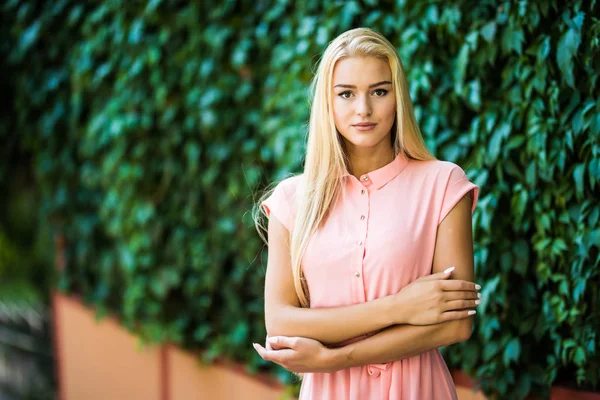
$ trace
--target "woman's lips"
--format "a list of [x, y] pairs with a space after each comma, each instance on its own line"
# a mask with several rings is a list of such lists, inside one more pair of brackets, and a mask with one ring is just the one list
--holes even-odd
[[359, 131], [369, 131], [374, 129], [376, 125], [377, 124], [371, 124], [367, 125], [353, 125], [353, 127]]

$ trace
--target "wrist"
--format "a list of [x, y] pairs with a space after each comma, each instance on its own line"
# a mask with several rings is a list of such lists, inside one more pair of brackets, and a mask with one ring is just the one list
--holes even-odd
[[386, 316], [387, 322], [387, 326], [389, 326], [407, 323], [406, 318], [404, 314], [404, 309], [400, 300], [401, 292], [396, 293], [398, 294], [391, 295], [384, 298], [386, 300], [385, 305], [385, 309], [383, 314]]
[[327, 372], [334, 372], [339, 370], [344, 369], [349, 367], [348, 362], [348, 356], [346, 347], [340, 347], [336, 348], [328, 348], [326, 358], [326, 366]]

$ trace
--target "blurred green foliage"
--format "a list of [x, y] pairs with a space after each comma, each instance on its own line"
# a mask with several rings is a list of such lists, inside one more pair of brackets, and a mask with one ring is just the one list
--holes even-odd
[[[13, 99], [0, 127], [3, 142], [17, 136], [21, 144], [35, 155], [35, 169], [41, 190], [43, 218], [65, 233], [69, 243], [68, 266], [61, 279], [61, 289], [80, 294], [103, 312], [117, 312], [124, 324], [150, 342], [168, 341], [205, 350], [205, 360], [223, 357], [244, 361], [252, 371], [264, 365], [250, 343], [264, 340], [263, 285], [266, 257], [249, 215], [258, 191], [270, 181], [301, 170], [308, 110], [308, 84], [318, 58], [330, 40], [351, 27], [368, 26], [382, 32], [396, 46], [406, 68], [416, 112], [428, 146], [439, 158], [460, 163], [482, 192], [474, 217], [476, 275], [484, 294], [471, 340], [444, 350], [447, 361], [479, 380], [484, 391], [502, 398], [524, 398], [527, 393], [546, 394], [551, 383], [567, 383], [587, 388], [598, 386], [600, 366], [598, 297], [600, 254], [599, 202], [600, 104], [597, 79], [600, 68], [600, 22], [596, 1], [491, 1], [469, 2], [363, 1], [302, 1], [140, 2], [110, 1], [98, 2], [12, 0], [3, 4], [3, 50]], [[289, 383], [291, 376], [275, 368], [282, 380]]]
[[11, 304], [22, 307], [38, 307], [49, 304], [50, 289], [54, 278], [52, 237], [47, 224], [39, 219], [38, 209], [39, 201], [34, 185], [30, 179], [31, 166], [29, 160], [20, 160], [10, 157], [0, 161], [0, 168], [4, 169], [9, 163], [11, 167], [11, 174], [0, 174], [0, 244], [0, 303]]

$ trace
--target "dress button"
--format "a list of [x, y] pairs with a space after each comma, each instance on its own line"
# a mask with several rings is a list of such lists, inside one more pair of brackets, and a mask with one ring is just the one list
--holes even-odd
[[361, 277], [360, 276], [359, 272], [355, 272], [355, 276], [357, 277]]
[[365, 218], [365, 216], [363, 215], [359, 218], [362, 220], [366, 219]]
[[363, 190], [365, 189], [361, 190], [361, 194], [365, 194], [365, 190]]

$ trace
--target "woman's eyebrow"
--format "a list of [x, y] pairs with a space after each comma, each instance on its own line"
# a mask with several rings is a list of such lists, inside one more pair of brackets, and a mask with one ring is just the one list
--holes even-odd
[[[369, 85], [369, 88], [377, 87], [378, 86], [387, 84], [391, 84], [391, 82], [389, 81], [382, 81], [377, 83]], [[342, 84], [338, 84], [333, 87], [352, 88], [356, 88], [356, 86], [352, 85]]]

